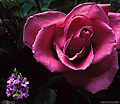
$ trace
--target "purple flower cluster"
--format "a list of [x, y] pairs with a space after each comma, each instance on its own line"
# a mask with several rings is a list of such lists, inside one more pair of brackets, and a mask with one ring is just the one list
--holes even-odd
[[21, 75], [21, 74], [20, 72], [18, 76], [16, 73], [12, 73], [11, 76], [10, 76], [8, 81], [7, 82], [6, 88], [7, 87], [6, 91], [7, 97], [12, 96], [14, 96], [12, 97], [16, 100], [21, 99], [23, 99], [23, 97], [27, 98], [29, 96], [28, 91], [29, 87], [27, 85], [30, 83], [28, 82], [26, 77], [23, 78]]

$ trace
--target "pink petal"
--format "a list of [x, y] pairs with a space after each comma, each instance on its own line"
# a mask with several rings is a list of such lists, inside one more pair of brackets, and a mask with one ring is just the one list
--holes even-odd
[[109, 12], [108, 17], [109, 17], [110, 25], [112, 28], [115, 34], [116, 40], [116, 48], [118, 48], [119, 50], [120, 46], [120, 13], [113, 13]]
[[62, 28], [59, 28], [55, 34], [53, 42], [54, 41], [59, 47], [60, 48], [62, 49], [63, 48], [66, 41], [66, 38], [64, 34], [64, 27], [60, 27]]
[[111, 54], [112, 51], [116, 43], [115, 40], [115, 36], [111, 27], [105, 23], [97, 20], [93, 20], [92, 23], [93, 21], [93, 26], [94, 34], [91, 39], [91, 40], [93, 47], [94, 51], [94, 55], [93, 64], [98, 62], [100, 61], [110, 54]]
[[78, 15], [83, 15], [89, 18], [89, 19], [93, 19], [103, 21], [108, 24], [109, 24], [109, 20], [106, 14], [103, 9], [100, 8], [97, 4], [93, 3], [83, 3], [85, 4], [81, 4], [77, 6], [74, 8], [73, 9], [67, 16], [65, 20], [65, 25], [73, 16]]
[[108, 15], [109, 9], [111, 5], [109, 4], [97, 4], [98, 6], [102, 8], [107, 15]]
[[67, 43], [67, 49], [65, 50], [66, 52], [64, 53], [70, 57], [72, 57], [77, 53], [79, 53], [82, 48], [84, 44], [84, 42], [87, 42], [85, 40], [81, 40], [78, 38], [74, 38], [70, 40], [69, 43], [68, 45]]
[[66, 14], [59, 12], [49, 12], [51, 11], [47, 12], [35, 14], [34, 16], [29, 17], [24, 27], [23, 36], [23, 41], [28, 47], [32, 48], [32, 44], [34, 43], [35, 38], [37, 34], [41, 28], [49, 25], [57, 23], [55, 24], [60, 25], [63, 23], [64, 19], [66, 16]]
[[99, 91], [107, 89], [112, 82], [118, 70], [118, 61], [117, 52], [115, 48], [112, 53], [107, 57], [99, 63], [93, 65], [88, 68], [89, 69], [84, 70], [69, 72], [67, 72], [63, 73], [64, 76], [67, 81], [72, 85], [80, 89], [83, 89], [94, 94], [98, 92]]
[[37, 61], [38, 62], [40, 63], [45, 67], [52, 72], [61, 72], [62, 70], [66, 70], [67, 68], [58, 60], [57, 59], [56, 55], [55, 57], [56, 52], [55, 54], [53, 47], [53, 44], [52, 39], [53, 41], [54, 34], [56, 27], [55, 25], [52, 25], [45, 27], [40, 30], [37, 35], [35, 41], [33, 45], [33, 54], [35, 58]]
[[[83, 26], [83, 27], [78, 30], [80, 31], [74, 32], [74, 35], [72, 34], [70, 39], [67, 40], [63, 49], [63, 53], [70, 57], [74, 56], [75, 54], [80, 52], [84, 46], [88, 43], [87, 41], [89, 40], [90, 41], [91, 36], [92, 38], [93, 32], [92, 27], [90, 26]], [[86, 29], [90, 32], [85, 32], [84, 29]], [[87, 34], [85, 33], [89, 33], [89, 35]]]
[[[78, 34], [79, 33], [81, 28], [85, 26], [92, 26], [92, 23], [86, 16], [82, 15], [78, 15], [80, 14], [76, 15], [70, 19], [66, 25], [65, 24], [64, 35], [66, 36], [66, 40], [67, 40], [72, 37], [70, 36], [74, 34]], [[71, 34], [71, 33], [72, 33], [73, 34]]]
[[78, 64], [75, 64], [71, 62], [70, 61], [66, 55], [64, 54], [63, 53], [54, 41], [54, 46], [56, 50], [58, 57], [62, 63], [68, 67], [69, 68], [75, 70], [83, 70], [87, 68], [92, 62], [94, 56], [93, 54], [92, 45], [91, 48], [90, 53], [88, 55], [85, 59]]

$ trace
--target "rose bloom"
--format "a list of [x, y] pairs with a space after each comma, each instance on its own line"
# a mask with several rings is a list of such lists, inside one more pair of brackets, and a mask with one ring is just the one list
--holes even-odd
[[111, 5], [107, 4], [84, 3], [79, 5], [72, 9], [72, 11], [67, 15], [61, 12], [55, 11], [50, 11], [42, 13], [35, 14], [35, 15], [28, 18], [24, 27], [23, 36], [23, 40], [25, 44], [32, 49], [33, 55], [36, 60], [50, 71], [53, 72], [58, 72], [62, 73], [68, 83], [77, 88], [85, 90], [90, 92], [94, 94], [99, 91], [107, 89], [112, 82], [118, 70], [118, 55], [116, 49], [120, 47], [120, 13], [113, 13], [109, 12], [109, 6]]

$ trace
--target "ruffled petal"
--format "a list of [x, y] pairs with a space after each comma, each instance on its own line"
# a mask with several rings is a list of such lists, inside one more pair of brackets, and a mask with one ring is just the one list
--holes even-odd
[[[90, 51], [88, 55], [89, 56], [85, 56], [87, 57], [78, 64], [75, 64], [71, 62], [70, 61], [66, 55], [62, 52], [55, 42], [54, 41], [54, 46], [56, 50], [57, 56], [58, 54], [58, 57], [63, 64], [69, 68], [75, 70], [85, 70], [92, 62], [94, 55], [93, 56], [93, 52], [92, 45]], [[77, 56], [77, 55], [76, 54], [76, 56]]]
[[110, 25], [112, 28], [115, 34], [116, 40], [116, 48], [118, 48], [119, 50], [120, 46], [120, 13], [113, 13], [109, 12], [108, 17], [109, 17]]
[[35, 41], [33, 45], [33, 55], [37, 61], [38, 62], [40, 63], [50, 71], [53, 72], [60, 72], [67, 69], [58, 59], [57, 61], [57, 56], [55, 56], [56, 54], [54, 51], [53, 46], [53, 42], [52, 42], [54, 35], [54, 34], [56, 27], [55, 25], [51, 25], [46, 27], [45, 27], [40, 30], [37, 35]]
[[83, 15], [89, 18], [89, 19], [93, 19], [103, 21], [108, 24], [109, 24], [109, 20], [106, 14], [103, 9], [100, 8], [97, 4], [93, 3], [84, 3], [82, 4], [81, 4], [77, 6], [74, 8], [73, 9], [67, 16], [65, 20], [65, 25], [73, 16], [78, 15]]
[[100, 21], [95, 20], [91, 21], [93, 22], [93, 26], [94, 34], [92, 38], [91, 36], [91, 42], [93, 46], [94, 51], [94, 55], [93, 64], [99, 62], [103, 59], [110, 54], [111, 54], [112, 51], [116, 43], [115, 38], [115, 36], [111, 27], [105, 23]]
[[111, 5], [112, 4], [97, 4], [98, 6], [102, 8], [107, 15], [108, 15], [109, 9]]
[[77, 88], [85, 90], [94, 94], [98, 92], [99, 91], [107, 89], [112, 82], [118, 70], [118, 58], [116, 49], [114, 49], [112, 53], [107, 57], [99, 63], [95, 64], [91, 66], [87, 69], [86, 70], [76, 71], [63, 73], [63, 74], [65, 78], [69, 83], [75, 87], [77, 87]]
[[34, 16], [29, 17], [24, 27], [23, 36], [23, 41], [28, 47], [32, 48], [32, 43], [33, 45], [36, 36], [39, 31], [42, 27], [54, 24], [61, 25], [63, 23], [64, 19], [66, 16], [66, 14], [59, 12], [49, 12], [51, 11], [47, 12], [35, 14]]
[[66, 35], [68, 40], [71, 36], [71, 32], [74, 34], [76, 34], [76, 32], [79, 32], [82, 27], [85, 26], [92, 26], [92, 23], [86, 16], [78, 14], [77, 16], [77, 14], [71, 18], [65, 26], [64, 33], [65, 37]]

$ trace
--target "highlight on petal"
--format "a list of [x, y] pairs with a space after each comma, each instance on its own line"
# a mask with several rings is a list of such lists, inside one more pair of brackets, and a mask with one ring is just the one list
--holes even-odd
[[59, 72], [63, 71], [67, 69], [59, 60], [58, 61], [56, 56], [55, 58], [55, 53], [54, 53], [52, 40], [54, 36], [54, 34], [56, 27], [55, 25], [50, 25], [52, 26], [48, 26], [41, 29], [38, 33], [36, 37], [35, 41], [33, 45], [33, 54], [35, 58], [37, 61], [38, 62], [40, 63], [50, 71], [53, 72]]
[[54, 46], [56, 50], [56, 52], [60, 61], [66, 66], [71, 69], [76, 70], [84, 70], [89, 66], [91, 65], [92, 61], [94, 56], [92, 46], [91, 47], [90, 51], [88, 55], [89, 56], [85, 56], [87, 57], [78, 64], [75, 64], [71, 62], [70, 61], [68, 57], [62, 52], [55, 42], [54, 41]]
[[65, 78], [71, 85], [80, 89], [81, 89], [85, 90], [94, 94], [98, 92], [99, 91], [107, 89], [112, 82], [118, 70], [118, 58], [116, 49], [114, 49], [112, 53], [99, 63], [93, 65], [89, 67], [87, 68], [89, 69], [77, 71], [74, 70], [70, 72], [67, 72], [63, 73], [63, 74]]
[[110, 25], [112, 28], [115, 34], [116, 40], [116, 48], [118, 48], [119, 50], [120, 46], [120, 13], [115, 13], [109, 12], [108, 17], [109, 17]]
[[34, 43], [35, 39], [36, 36], [39, 31], [42, 27], [48, 26], [54, 24], [56, 24], [58, 26], [62, 24], [66, 16], [67, 15], [61, 12], [55, 12], [55, 11], [53, 12], [49, 11], [47, 12], [35, 14], [34, 16], [29, 17], [25, 24], [23, 34], [23, 41], [28, 47], [32, 48], [32, 44]]
[[91, 36], [91, 42], [93, 46], [94, 51], [94, 55], [93, 64], [94, 64], [101, 61], [103, 59], [107, 56], [110, 55], [113, 50], [114, 47], [116, 43], [115, 38], [114, 32], [113, 31], [111, 27], [105, 23], [101, 21], [95, 20], [91, 21], [93, 22], [93, 26], [94, 34], [92, 38]]
[[111, 5], [112, 4], [96, 4], [100, 7], [105, 11], [106, 15], [108, 15], [109, 9]]
[[81, 4], [77, 6], [74, 8], [73, 9], [67, 16], [65, 20], [65, 25], [73, 16], [78, 15], [83, 15], [89, 18], [89, 19], [93, 19], [105, 22], [105, 23], [109, 24], [109, 20], [106, 14], [103, 9], [100, 8], [97, 4], [93, 3], [84, 3], [82, 4]]

